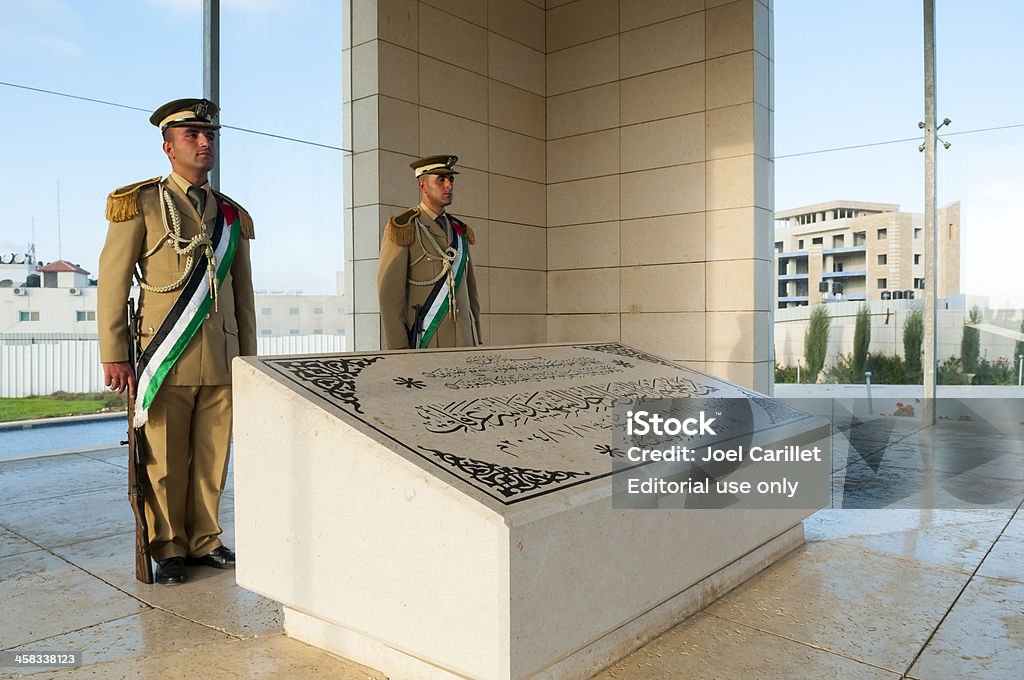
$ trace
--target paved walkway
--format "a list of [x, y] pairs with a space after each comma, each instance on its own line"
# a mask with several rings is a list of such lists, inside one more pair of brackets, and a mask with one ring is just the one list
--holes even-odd
[[[834, 435], [834, 508], [821, 511], [805, 522], [807, 544], [596, 677], [606, 680], [727, 678], [1006, 679], [1024, 675], [1024, 452], [1024, 425], [979, 429], [947, 424], [934, 429], [890, 419], [841, 425]], [[124, 450], [110, 449], [0, 463], [0, 650], [82, 651], [85, 665], [73, 669], [0, 668], [0, 677], [77, 678], [219, 677], [242, 678], [381, 678], [380, 674], [285, 637], [278, 605], [235, 585], [232, 573], [193, 568], [188, 584], [178, 587], [144, 586], [133, 580], [133, 522], [125, 492], [126, 466]], [[233, 501], [230, 483], [222, 511], [226, 543], [233, 546]]]

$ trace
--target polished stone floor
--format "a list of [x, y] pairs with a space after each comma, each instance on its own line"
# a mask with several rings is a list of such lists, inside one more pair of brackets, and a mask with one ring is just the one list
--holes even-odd
[[[893, 418], [836, 425], [833, 437], [833, 505], [805, 521], [806, 544], [711, 605], [596, 676], [602, 680], [665, 678], [912, 678], [920, 680], [1024, 678], [1024, 422], [982, 429], [949, 422], [933, 428]], [[81, 651], [85, 665], [64, 669], [0, 667], [0, 677], [76, 678], [381, 678], [381, 674], [290, 639], [283, 634], [279, 606], [235, 585], [231, 572], [191, 568], [189, 584], [175, 587], [145, 586], [134, 581], [131, 560], [133, 522], [125, 492], [125, 454], [120, 448], [0, 462], [0, 651]], [[233, 505], [230, 485], [222, 511], [226, 543], [233, 544]]]

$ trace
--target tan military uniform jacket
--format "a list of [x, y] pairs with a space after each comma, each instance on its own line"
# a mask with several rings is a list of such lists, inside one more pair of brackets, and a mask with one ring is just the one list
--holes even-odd
[[[450, 243], [442, 227], [437, 224], [426, 207], [420, 205], [390, 219], [381, 244], [378, 277], [378, 296], [384, 336], [382, 343], [385, 349], [400, 349], [409, 348], [407, 329], [411, 327], [416, 317], [416, 309], [424, 304], [434, 285], [412, 285], [407, 280], [430, 281], [443, 272], [443, 263], [438, 259], [425, 235], [417, 235], [416, 219], [431, 233], [443, 249]], [[479, 320], [480, 309], [471, 248], [466, 273], [456, 295], [457, 323], [447, 314], [436, 331], [428, 347], [462, 347], [482, 344]], [[472, 229], [467, 229], [467, 241], [474, 244]], [[432, 257], [423, 257], [425, 251]]]
[[[129, 361], [129, 339], [124, 315], [136, 262], [147, 284], [160, 287], [177, 281], [184, 271], [188, 257], [176, 253], [172, 244], [166, 241], [148, 258], [141, 257], [164, 239], [165, 232], [157, 180], [151, 180], [135, 187], [135, 204], [111, 217], [107, 237], [99, 261], [97, 318], [102, 362]], [[244, 209], [222, 196], [238, 209], [242, 232], [231, 268], [219, 290], [216, 311], [212, 306], [206, 319], [163, 383], [173, 385], [218, 385], [231, 383], [230, 362], [236, 355], [256, 355], [256, 324], [248, 238], [253, 235], [252, 219]], [[180, 293], [179, 289], [165, 293], [142, 290], [138, 310], [141, 321], [143, 349], [147, 346]], [[181, 234], [187, 239], [201, 230], [199, 215], [179, 185], [170, 178], [163, 180], [181, 217]], [[217, 214], [217, 203], [211, 194], [207, 199], [202, 220], [211, 231]], [[127, 187], [111, 194], [124, 196], [133, 190]]]

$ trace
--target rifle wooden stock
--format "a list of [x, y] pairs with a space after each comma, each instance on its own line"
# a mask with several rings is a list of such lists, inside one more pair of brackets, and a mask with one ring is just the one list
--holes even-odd
[[[145, 439], [140, 429], [134, 426], [135, 408], [135, 396], [128, 392], [128, 495], [135, 519], [135, 574], [138, 581], [151, 585], [154, 581], [145, 510], [145, 498], [149, 483], [145, 461]], [[134, 301], [130, 299], [128, 303], [128, 317], [131, 364], [133, 369], [137, 365], [138, 349], [137, 321], [134, 306]]]

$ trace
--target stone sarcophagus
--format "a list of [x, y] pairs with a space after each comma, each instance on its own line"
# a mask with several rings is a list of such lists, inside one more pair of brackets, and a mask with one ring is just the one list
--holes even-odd
[[[651, 467], [627, 456], [614, 431], [626, 405], [643, 400], [738, 400], [752, 405], [754, 431], [744, 433], [748, 456], [755, 443], [828, 446], [827, 424], [745, 389], [617, 343], [608, 343], [237, 359], [234, 366], [235, 422], [235, 504], [238, 584], [283, 603], [287, 634], [399, 678], [586, 678], [705, 605], [803, 541], [801, 520], [818, 507], [687, 504], [670, 497], [641, 509], [616, 501], [620, 478]], [[724, 406], [715, 411], [726, 432], [718, 431], [719, 451], [743, 449]], [[693, 468], [675, 469], [673, 479], [694, 479]], [[729, 468], [738, 480], [755, 467]]]

